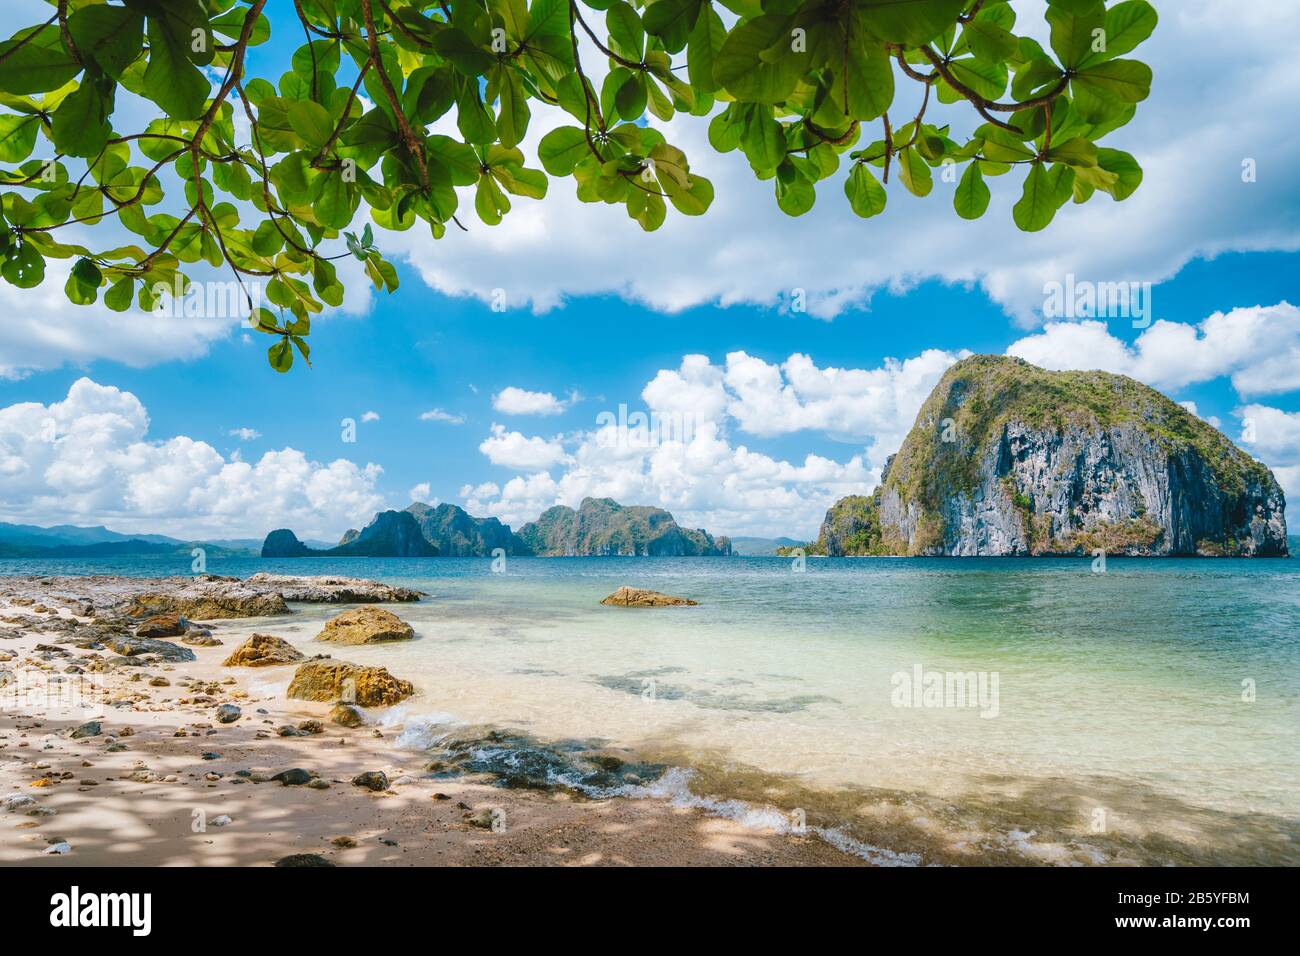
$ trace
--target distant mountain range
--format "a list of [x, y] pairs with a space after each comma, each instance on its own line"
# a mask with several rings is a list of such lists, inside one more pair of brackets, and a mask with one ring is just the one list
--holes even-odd
[[733, 555], [749, 557], [763, 557], [778, 555], [778, 549], [802, 546], [803, 542], [793, 538], [785, 537], [770, 538], [733, 536], [731, 540]]
[[189, 551], [196, 546], [204, 547], [210, 556], [255, 554], [260, 543], [255, 539], [224, 539], [201, 541], [188, 541], [157, 534], [128, 535], [112, 531], [102, 526], [86, 527], [59, 525], [48, 527], [0, 522], [0, 558], [47, 557], [93, 557], [165, 554]]
[[624, 506], [610, 499], [586, 498], [577, 510], [564, 506], [551, 507], [535, 521], [527, 523], [516, 533], [496, 518], [477, 518], [451, 503], [432, 506], [417, 501], [402, 511], [381, 511], [362, 531], [348, 530], [336, 547], [319, 549], [304, 545], [290, 529], [277, 529], [268, 535], [261, 549], [262, 557], [357, 556], [490, 556], [498, 549], [511, 556], [721, 556], [733, 554], [729, 538], [715, 538], [703, 529], [682, 529], [668, 511], [650, 506]]

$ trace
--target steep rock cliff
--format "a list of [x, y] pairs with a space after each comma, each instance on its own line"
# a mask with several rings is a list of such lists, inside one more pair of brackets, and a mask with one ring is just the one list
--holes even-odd
[[1111, 554], [1144, 555], [1270, 556], [1287, 554], [1284, 496], [1270, 471], [1205, 422], [1160, 393], [1129, 378], [1102, 372], [1047, 372], [1013, 357], [975, 356], [953, 365], [929, 396], [897, 455], [890, 460], [879, 488], [868, 498], [844, 499], [828, 512], [817, 547], [832, 554], [984, 555], [1083, 554], [1100, 548]]

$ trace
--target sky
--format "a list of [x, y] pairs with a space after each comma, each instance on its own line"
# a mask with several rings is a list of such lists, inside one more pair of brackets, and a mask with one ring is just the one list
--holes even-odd
[[[1273, 469], [1291, 501], [1300, 501], [1300, 128], [1283, 121], [1300, 97], [1300, 65], [1279, 37], [1300, 32], [1300, 7], [1285, 0], [1181, 0], [1160, 5], [1161, 27], [1138, 52], [1156, 74], [1151, 95], [1131, 124], [1105, 142], [1133, 153], [1145, 168], [1144, 184], [1130, 200], [1066, 206], [1043, 233], [1021, 234], [1010, 221], [1019, 184], [990, 179], [994, 198], [983, 220], [958, 220], [943, 180], [925, 200], [891, 189], [886, 213], [866, 222], [850, 213], [837, 177], [820, 185], [815, 209], [797, 220], [784, 215], [738, 153], [718, 155], [707, 147], [706, 121], [688, 117], [659, 124], [717, 189], [714, 205], [702, 219], [671, 215], [661, 231], [645, 235], [619, 208], [578, 203], [572, 181], [552, 180], [545, 201], [521, 200], [496, 228], [466, 218], [468, 232], [375, 234], [402, 278], [396, 294], [375, 294], [352, 265], [344, 305], [312, 323], [312, 364], [279, 376], [266, 365], [266, 339], [240, 326], [240, 317], [164, 318], [68, 304], [57, 269], [34, 291], [0, 284], [0, 521], [91, 524], [187, 537], [258, 537], [279, 526], [325, 541], [411, 499], [457, 504], [518, 526], [556, 503], [575, 506], [587, 495], [669, 508], [681, 523], [717, 534], [813, 537], [827, 507], [842, 495], [868, 493], [943, 371], [968, 353], [1011, 353], [1048, 368], [1099, 368], [1130, 375], [1184, 403]], [[1138, 282], [1145, 318], [1054, 315], [1050, 290], [1068, 283]], [[251, 58], [251, 72], [278, 75], [298, 37], [283, 28], [289, 0], [271, 0], [272, 40]], [[0, 36], [49, 16], [43, 3], [19, 0], [0, 9]], [[562, 121], [537, 111], [522, 150], [532, 159], [540, 136]], [[1038, 32], [1042, 0], [1017, 0], [1021, 31]], [[618, 426], [653, 412], [655, 434]]]

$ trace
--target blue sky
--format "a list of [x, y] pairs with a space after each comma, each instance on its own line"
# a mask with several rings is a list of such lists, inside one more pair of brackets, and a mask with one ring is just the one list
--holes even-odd
[[[1300, 70], [1270, 40], [1296, 12], [1272, 3], [1274, 22], [1258, 20], [1216, 0], [1190, 0], [1163, 19], [1147, 57], [1157, 75], [1155, 90], [1119, 144], [1138, 155], [1148, 177], [1131, 201], [1070, 207], [1041, 235], [1019, 235], [1008, 220], [1013, 191], [1000, 187], [984, 220], [960, 222], [940, 189], [925, 201], [891, 191], [889, 212], [867, 223], [850, 216], [834, 180], [807, 218], [788, 220], [735, 156], [709, 155], [699, 121], [674, 121], [673, 135], [719, 187], [719, 199], [704, 220], [676, 219], [650, 237], [616, 211], [576, 203], [570, 182], [553, 180], [546, 202], [519, 201], [505, 223], [443, 238], [377, 233], [378, 244], [397, 259], [403, 286], [395, 295], [372, 296], [356, 275], [344, 308], [317, 320], [312, 330], [313, 366], [277, 376], [265, 363], [266, 340], [232, 322], [119, 316], [62, 303], [61, 280], [30, 292], [1, 287], [0, 520], [107, 524], [122, 530], [237, 537], [289, 524], [306, 536], [332, 538], [383, 506], [405, 506], [413, 492], [519, 523], [547, 506], [595, 493], [665, 508], [716, 533], [813, 535], [825, 506], [843, 494], [868, 492], [941, 371], [966, 352], [1013, 352], [1050, 367], [1098, 367], [1131, 374], [1186, 402], [1236, 440], [1252, 418], [1254, 439], [1241, 445], [1273, 466], [1292, 498], [1300, 497], [1300, 310], [1300, 190], [1293, 175], [1300, 153], [1296, 130], [1277, 124], [1300, 90]], [[1052, 324], [1043, 314], [1044, 284], [1071, 274], [1086, 280], [1152, 282], [1155, 327], [1135, 330], [1128, 318]], [[597, 416], [620, 407], [694, 414], [710, 426], [687, 447], [611, 451], [595, 439]], [[44, 16], [28, 2], [0, 14], [8, 32]], [[60, 448], [46, 448], [34, 434], [50, 417], [59, 421]], [[1267, 85], [1240, 63], [1243, 49], [1266, 58]], [[1242, 157], [1257, 161], [1258, 181], [1242, 182]], [[789, 311], [795, 289], [806, 292], [810, 312]], [[356, 420], [356, 442], [341, 440], [341, 421]], [[530, 156], [545, 126], [539, 121], [523, 147]], [[504, 290], [509, 308], [492, 311], [493, 290]], [[262, 49], [252, 70], [285, 50]], [[1042, 3], [1026, 2], [1024, 23]], [[523, 411], [521, 401], [556, 413]]]

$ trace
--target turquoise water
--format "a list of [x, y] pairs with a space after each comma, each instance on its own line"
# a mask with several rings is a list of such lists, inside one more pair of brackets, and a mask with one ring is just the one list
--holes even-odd
[[[492, 572], [490, 559], [359, 559], [210, 560], [208, 572], [244, 576], [260, 571], [369, 576], [421, 588], [430, 598], [396, 610], [417, 629], [414, 643], [330, 651], [362, 663], [378, 663], [415, 682], [420, 694], [385, 717], [408, 727], [404, 742], [422, 747], [452, 724], [508, 725], [545, 739], [594, 738], [696, 769], [692, 790], [776, 809], [925, 862], [1300, 862], [1300, 563], [1292, 560], [1109, 560], [1105, 574], [1092, 574], [1091, 559], [810, 559], [801, 574], [788, 559], [510, 559], [503, 574]], [[0, 561], [0, 573], [186, 574], [188, 559], [135, 558], [99, 561]], [[221, 636], [269, 630], [305, 648], [334, 609], [306, 606], [291, 620], [222, 623]], [[696, 598], [699, 608], [609, 609], [597, 601], [623, 583]], [[902, 685], [919, 671], [971, 675], [972, 700], [929, 698]]]

